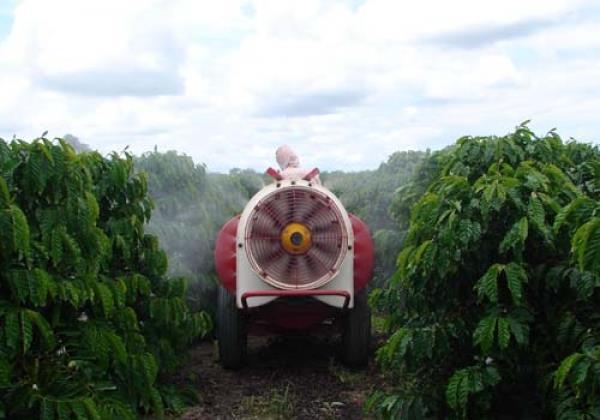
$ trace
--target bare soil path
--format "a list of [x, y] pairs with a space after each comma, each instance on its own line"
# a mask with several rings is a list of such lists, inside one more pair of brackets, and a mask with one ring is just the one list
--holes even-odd
[[[371, 359], [368, 368], [360, 370], [348, 369], [342, 365], [337, 357], [339, 339], [308, 336], [294, 337], [250, 337], [248, 345], [248, 359], [245, 367], [237, 371], [224, 370], [218, 363], [213, 342], [204, 342], [192, 351], [191, 359], [185, 370], [177, 375], [176, 381], [190, 383], [198, 390], [200, 404], [187, 410], [181, 418], [186, 419], [361, 419], [370, 417], [363, 410], [363, 404], [374, 388], [384, 388], [383, 378]], [[378, 343], [380, 339], [373, 339], [373, 349]]]

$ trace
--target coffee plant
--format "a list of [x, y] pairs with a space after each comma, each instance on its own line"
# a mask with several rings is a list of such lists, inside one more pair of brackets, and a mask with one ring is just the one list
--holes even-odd
[[95, 152], [77, 154], [64, 140], [51, 141], [42, 138], [29, 143], [17, 140], [8, 143], [0, 139], [0, 418], [42, 418], [121, 419], [136, 418], [138, 411], [162, 416], [166, 409], [181, 407], [181, 396], [161, 383], [161, 376], [178, 365], [187, 344], [210, 331], [210, 319], [203, 313], [191, 313], [184, 304], [185, 279], [168, 279], [164, 275], [168, 262], [155, 237], [143, 232], [152, 210], [144, 174], [133, 172], [133, 158], [127, 154], [104, 157]]
[[[392, 335], [377, 353], [378, 361], [390, 378], [393, 390], [374, 392], [366, 407], [384, 418], [539, 418], [584, 419], [600, 418], [600, 152], [597, 147], [571, 141], [566, 143], [553, 131], [542, 137], [537, 136], [524, 124], [505, 137], [463, 137], [451, 148], [433, 154], [429, 161], [431, 183], [412, 207], [408, 234], [388, 291], [375, 293], [373, 300], [387, 299], [391, 310], [388, 321]], [[419, 179], [412, 191], [419, 191]], [[402, 203], [395, 206], [401, 213]]]

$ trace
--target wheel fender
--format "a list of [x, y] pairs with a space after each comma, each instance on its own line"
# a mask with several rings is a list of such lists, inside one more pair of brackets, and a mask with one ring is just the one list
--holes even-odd
[[231, 293], [236, 294], [236, 243], [237, 230], [240, 219], [239, 215], [230, 219], [222, 228], [218, 234], [216, 241], [214, 255], [215, 265], [218, 277], [225, 288]]
[[355, 293], [363, 289], [372, 277], [374, 266], [374, 245], [369, 228], [360, 218], [353, 214], [349, 214], [354, 235], [354, 287]]

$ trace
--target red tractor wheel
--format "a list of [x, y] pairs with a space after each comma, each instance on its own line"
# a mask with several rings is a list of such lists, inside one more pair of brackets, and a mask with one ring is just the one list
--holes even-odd
[[247, 337], [243, 315], [236, 305], [235, 296], [221, 286], [218, 290], [217, 315], [217, 336], [219, 351], [219, 356], [222, 366], [227, 369], [236, 369], [241, 367], [246, 353], [246, 337]]

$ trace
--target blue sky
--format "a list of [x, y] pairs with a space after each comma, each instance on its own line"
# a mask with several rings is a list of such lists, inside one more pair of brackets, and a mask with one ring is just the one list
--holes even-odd
[[183, 151], [214, 170], [225, 171], [233, 167], [250, 167], [261, 170], [273, 163], [274, 148], [286, 142], [298, 150], [303, 164], [327, 169], [374, 169], [394, 151], [444, 147], [463, 135], [505, 134], [523, 120], [532, 119], [531, 127], [541, 134], [555, 127], [563, 137], [598, 143], [600, 133], [600, 4], [592, 0], [550, 0], [539, 2], [473, 0], [401, 2], [390, 0], [234, 0], [208, 1], [186, 0], [0, 0], [0, 137], [32, 139], [47, 130], [54, 136], [70, 133], [103, 152], [128, 148], [138, 153], [154, 149]]
[[8, 34], [10, 30], [12, 23], [12, 15], [8, 12], [0, 12], [0, 39], [1, 39], [5, 38]]
[[0, 0], [0, 40], [4, 39], [9, 33], [12, 25], [14, 8], [17, 2], [13, 0]]

